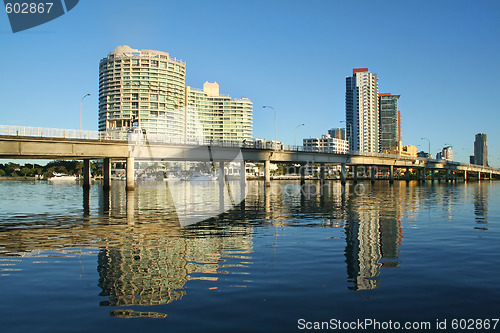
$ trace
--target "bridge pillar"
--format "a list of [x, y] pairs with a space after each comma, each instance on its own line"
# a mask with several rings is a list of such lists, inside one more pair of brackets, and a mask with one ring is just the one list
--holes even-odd
[[134, 162], [134, 157], [127, 157], [126, 162], [126, 190], [134, 190], [135, 186], [134, 175], [134, 167], [135, 169]]
[[243, 159], [240, 163], [240, 188], [241, 198], [245, 198], [246, 184], [246, 163]]
[[424, 182], [426, 181], [426, 168], [424, 168], [426, 167], [422, 168], [422, 177], [421, 181]]
[[352, 174], [353, 172], [352, 178], [354, 183], [357, 183], [358, 179], [358, 169], [356, 165], [352, 166]]
[[341, 183], [344, 184], [346, 183], [346, 165], [347, 164], [343, 163], [341, 165]]
[[85, 159], [83, 162], [83, 171], [82, 169], [83, 175], [83, 188], [85, 189], [89, 189], [91, 184], [91, 172], [90, 161], [89, 159]]
[[225, 177], [226, 179], [225, 170], [225, 165], [224, 161], [220, 161], [219, 164], [218, 178], [219, 192], [219, 213], [223, 213], [224, 211], [224, 207], [225, 200], [224, 202], [225, 182]]
[[[264, 161], [264, 176], [265, 186], [268, 187], [270, 186], [270, 162], [271, 161], [268, 160]], [[301, 169], [302, 171], [302, 167], [301, 165]]]
[[464, 182], [468, 181], [467, 180], [467, 170], [464, 170]]
[[326, 173], [325, 167], [326, 169], [325, 163], [320, 163], [320, 185], [322, 189], [325, 182], [325, 171]]
[[391, 165], [389, 167], [389, 180], [390, 184], [393, 184], [394, 182], [394, 167], [395, 166]]
[[446, 169], [445, 181], [448, 182], [449, 182], [450, 178], [450, 170], [448, 169]]
[[371, 182], [374, 183], [376, 179], [376, 166], [374, 165], [372, 165], [370, 170]]
[[481, 180], [481, 172], [478, 172], [478, 180]]
[[300, 183], [302, 187], [305, 183], [305, 174], [306, 168], [308, 164], [301, 164], [300, 169]]
[[406, 168], [405, 175], [406, 181], [409, 182], [410, 180], [410, 173], [409, 168]]
[[492, 172], [490, 172], [489, 180], [492, 180]]
[[105, 158], [103, 161], [103, 189], [108, 190], [110, 189], [111, 183], [111, 162], [110, 158]]

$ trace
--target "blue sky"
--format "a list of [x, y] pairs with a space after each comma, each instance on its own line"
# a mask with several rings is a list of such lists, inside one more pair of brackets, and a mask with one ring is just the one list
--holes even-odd
[[254, 137], [274, 138], [274, 117], [271, 109], [262, 109], [262, 105], [271, 105], [278, 110], [278, 139], [293, 145], [294, 128], [299, 124], [306, 123], [297, 130], [297, 138], [319, 136], [330, 128], [341, 126], [340, 121], [345, 118], [345, 77], [352, 74], [352, 68], [367, 67], [379, 76], [379, 91], [401, 95], [402, 133], [403, 143], [416, 145], [427, 151], [428, 143], [420, 137], [430, 138], [433, 155], [446, 144], [453, 144], [456, 160], [465, 162], [473, 151], [474, 135], [479, 132], [487, 133], [491, 166], [500, 167], [500, 105], [497, 100], [500, 92], [500, 1], [257, 1], [174, 1], [82, 0], [75, 8], [66, 14], [41, 26], [13, 34], [5, 11], [0, 16], [0, 78], [1, 124], [64, 128], [79, 128], [79, 102], [85, 93], [92, 93], [84, 102], [83, 129], [97, 130], [98, 62], [118, 45], [126, 44], [134, 48], [161, 50], [187, 62], [186, 84], [200, 89], [205, 81], [218, 81], [222, 93], [237, 97], [246, 96], [254, 102]]

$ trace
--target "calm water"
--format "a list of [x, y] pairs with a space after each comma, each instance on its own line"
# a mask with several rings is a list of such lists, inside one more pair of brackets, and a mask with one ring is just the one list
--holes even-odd
[[[308, 321], [353, 320], [371, 318], [380, 321], [429, 321], [434, 325], [437, 319], [499, 318], [500, 314], [500, 183], [488, 181], [452, 184], [424, 184], [397, 182], [391, 187], [387, 182], [363, 183], [355, 189], [351, 183], [344, 188], [337, 182], [329, 182], [322, 196], [312, 187], [302, 191], [297, 182], [276, 182], [265, 192], [262, 182], [250, 181], [245, 202], [220, 216], [182, 228], [174, 195], [164, 183], [143, 183], [127, 196], [123, 182], [114, 182], [109, 196], [96, 184], [86, 195], [78, 185], [52, 185], [45, 182], [1, 181], [0, 186], [0, 326], [2, 332], [126, 332], [130, 331], [193, 332], [297, 331], [299, 318]], [[194, 188], [189, 195], [198, 198], [198, 208], [210, 203], [216, 192], [208, 186]]]

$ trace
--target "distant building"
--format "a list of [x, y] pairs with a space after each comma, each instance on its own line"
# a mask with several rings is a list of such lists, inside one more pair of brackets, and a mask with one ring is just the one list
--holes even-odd
[[399, 141], [399, 145], [400, 149], [399, 148], [399, 153], [404, 156], [415, 157], [417, 157], [417, 147], [413, 145], [402, 146], [401, 141]]
[[474, 155], [471, 155], [469, 159], [469, 163], [471, 164], [475, 164], [475, 160]]
[[379, 136], [380, 144], [379, 148], [381, 153], [389, 152], [398, 147], [398, 142], [401, 141], [400, 124], [400, 114], [398, 108], [398, 101], [401, 95], [393, 95], [390, 93], [378, 93], [379, 103]]
[[453, 150], [452, 146], [446, 146], [448, 147], [444, 147], [440, 153], [439, 151], [436, 155], [436, 159], [439, 160], [444, 160], [453, 161]]
[[333, 128], [329, 130], [328, 129], [328, 134], [333, 138], [339, 139], [346, 140], [346, 128]]
[[186, 106], [194, 108], [197, 112], [198, 118], [207, 142], [220, 142], [224, 141], [239, 142], [252, 138], [252, 128], [253, 122], [252, 113], [253, 107], [252, 103], [248, 98], [234, 99], [227, 95], [223, 95], [219, 94], [219, 84], [216, 82], [211, 83], [207, 81], [203, 86], [203, 90], [186, 87]]
[[488, 166], [488, 155], [486, 142], [487, 140], [487, 135], [483, 133], [479, 133], [475, 135], [474, 150], [474, 164], [478, 165], [487, 166]]
[[379, 116], [378, 83], [377, 74], [370, 73], [367, 68], [354, 68], [352, 77], [346, 77], [346, 91], [345, 100], [347, 131], [347, 137], [350, 142], [351, 149], [357, 151], [379, 153]]
[[432, 158], [432, 155], [426, 152], [422, 151], [421, 151], [417, 153], [417, 157], [427, 158], [431, 159], [429, 158]]
[[338, 154], [347, 153], [349, 149], [349, 141], [335, 138], [332, 138], [330, 134], [323, 134], [321, 138], [311, 138], [303, 139], [303, 147], [305, 151], [318, 152], [336, 153]]
[[446, 146], [448, 147], [444, 147], [442, 151], [443, 157], [444, 159], [449, 161], [453, 161], [453, 150], [452, 146]]

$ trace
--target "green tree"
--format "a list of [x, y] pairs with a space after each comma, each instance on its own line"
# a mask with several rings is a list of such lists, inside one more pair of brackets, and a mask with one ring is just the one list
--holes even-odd
[[22, 167], [20, 171], [20, 174], [24, 175], [25, 177], [28, 176], [32, 176], [33, 174], [33, 169], [25, 167]]

